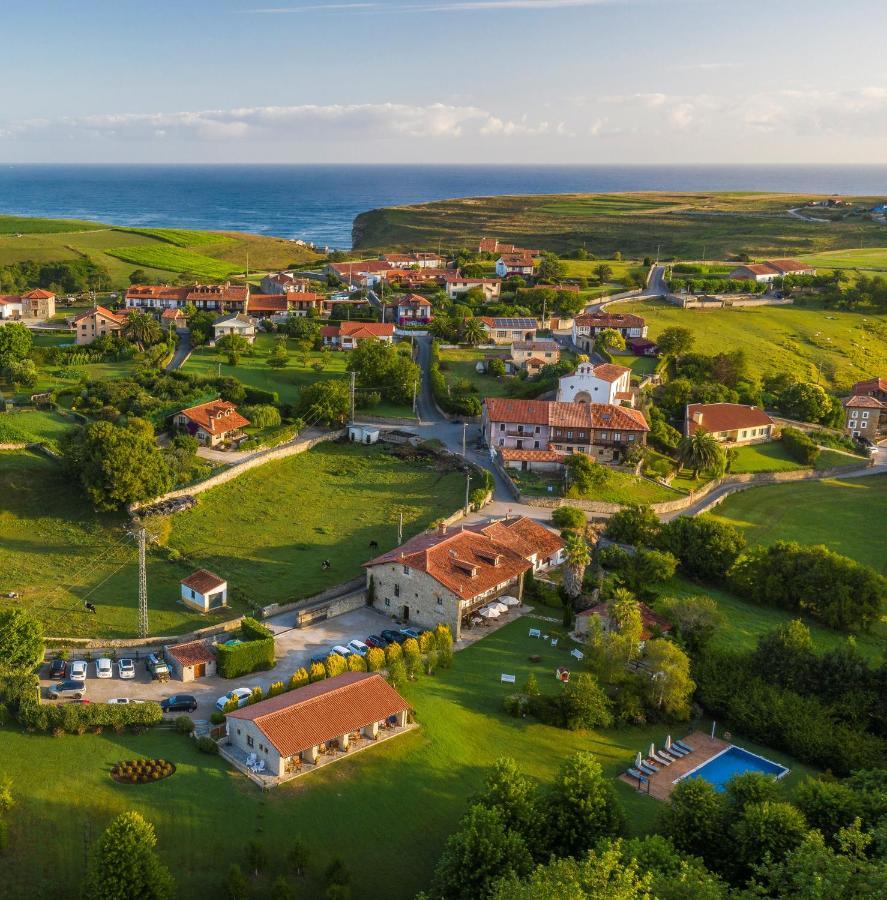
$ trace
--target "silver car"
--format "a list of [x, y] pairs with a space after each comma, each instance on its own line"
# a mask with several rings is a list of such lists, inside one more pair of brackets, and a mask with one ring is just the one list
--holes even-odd
[[48, 694], [51, 699], [69, 699], [80, 700], [84, 698], [86, 694], [86, 686], [84, 682], [76, 680], [65, 680], [52, 685], [49, 689]]

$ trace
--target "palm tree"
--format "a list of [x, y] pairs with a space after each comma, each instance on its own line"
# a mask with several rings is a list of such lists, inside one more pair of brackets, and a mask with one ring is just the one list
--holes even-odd
[[163, 337], [162, 329], [155, 318], [148, 313], [136, 311], [131, 311], [128, 316], [122, 330], [125, 338], [138, 346], [139, 350], [143, 350], [148, 346], [158, 343]]
[[583, 536], [577, 533], [572, 533], [565, 536], [565, 547], [566, 565], [564, 573], [564, 587], [567, 594], [573, 601], [581, 594], [585, 571], [591, 559], [587, 542]]
[[474, 346], [480, 343], [484, 340], [486, 333], [480, 320], [474, 318], [470, 318], [463, 321], [461, 328], [461, 338], [464, 343]]
[[698, 428], [693, 434], [682, 438], [677, 447], [677, 460], [681, 467], [687, 467], [693, 469], [693, 477], [697, 478], [701, 470], [715, 469], [720, 467], [723, 472], [724, 452], [712, 434], [702, 428]]

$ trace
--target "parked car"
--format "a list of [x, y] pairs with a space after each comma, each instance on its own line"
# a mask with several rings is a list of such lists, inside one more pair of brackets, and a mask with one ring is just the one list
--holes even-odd
[[402, 644], [407, 638], [407, 636], [397, 631], [386, 629], [381, 632], [381, 636], [390, 643], [397, 642], [395, 643]]
[[80, 700], [84, 698], [86, 691], [86, 687], [83, 681], [79, 680], [65, 680], [53, 685], [49, 689], [49, 697], [53, 699], [71, 699]]
[[49, 678], [55, 680], [66, 680], [68, 673], [68, 665], [66, 661], [62, 659], [54, 659], [51, 663], [49, 673]]
[[97, 660], [95, 664], [97, 678], [113, 678], [113, 668], [111, 660], [105, 656]]
[[69, 679], [74, 681], [85, 682], [87, 675], [87, 663], [82, 660], [75, 660], [70, 664], [69, 671]]
[[173, 695], [162, 700], [160, 703], [161, 708], [164, 713], [171, 712], [194, 712], [197, 708], [197, 703], [196, 698], [192, 695]]
[[112, 705], [142, 704], [147, 701], [140, 699], [134, 699], [126, 697], [119, 697], [117, 698], [112, 698], [106, 701], [107, 704]]
[[315, 654], [310, 657], [310, 664], [318, 664], [323, 665], [325, 662], [329, 654]]
[[217, 710], [222, 711], [229, 701], [236, 699], [238, 708], [246, 706], [252, 693], [252, 688], [244, 687], [240, 687], [231, 690], [217, 700], [216, 705]]
[[366, 643], [369, 647], [383, 649], [389, 645], [390, 641], [379, 635], [371, 635], [366, 638]]
[[412, 638], [418, 640], [422, 632], [419, 630], [411, 627], [407, 627], [400, 630], [400, 634], [404, 635], [405, 639]]
[[152, 653], [146, 659], [146, 668], [151, 674], [154, 680], [165, 681], [169, 680], [170, 676], [170, 671], [168, 666], [163, 658], [160, 654]]
[[366, 655], [369, 649], [368, 644], [356, 639], [352, 639], [347, 646], [353, 653], [362, 657]]
[[353, 654], [354, 651], [342, 645], [336, 645], [331, 649], [330, 653], [339, 655], [345, 658]]
[[133, 660], [129, 658], [123, 658], [118, 661], [118, 667], [119, 677], [122, 679], [131, 679], [135, 677], [135, 666]]

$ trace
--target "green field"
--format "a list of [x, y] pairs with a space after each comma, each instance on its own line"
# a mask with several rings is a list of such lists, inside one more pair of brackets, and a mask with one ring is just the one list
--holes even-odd
[[180, 229], [146, 228], [132, 228], [131, 232], [160, 240], [176, 246], [185, 248], [194, 247], [202, 247], [212, 245], [220, 245], [233, 242], [232, 238], [216, 232], [196, 231]]
[[[650, 504], [680, 499], [684, 494], [651, 480], [616, 469], [607, 468], [607, 482], [599, 487], [594, 488], [579, 499], [599, 502], [625, 504], [631, 503]], [[509, 474], [522, 493], [534, 496], [562, 496], [564, 480], [563, 476], [513, 470], [509, 470]]]
[[[176, 634], [219, 620], [193, 613], [180, 606], [178, 581], [196, 568], [205, 566], [224, 575], [231, 584], [235, 610], [242, 610], [244, 597], [266, 604], [305, 597], [359, 575], [372, 539], [384, 548], [396, 544], [398, 514], [402, 512], [406, 537], [460, 507], [464, 493], [464, 478], [456, 472], [442, 474], [430, 465], [402, 461], [379, 447], [368, 449], [345, 444], [324, 444], [310, 452], [264, 465], [201, 495], [197, 507], [173, 517], [168, 544], [183, 556], [173, 563], [161, 548], [151, 547], [148, 566], [151, 634]], [[22, 595], [18, 602], [33, 609], [53, 636], [131, 636], [136, 630], [137, 574], [135, 546], [126, 535], [127, 520], [121, 515], [96, 515], [58, 463], [32, 453], [0, 454], [0, 594], [12, 591]], [[98, 615], [86, 614], [81, 603], [86, 594], [98, 607]], [[326, 557], [333, 563], [328, 571], [320, 568]]]
[[872, 272], [887, 272], [887, 247], [883, 247], [849, 249], [825, 252], [804, 256], [803, 261], [822, 269], [842, 269], [846, 270], [857, 269]]
[[854, 208], [834, 213], [827, 223], [810, 222], [788, 216], [788, 210], [816, 198], [812, 195], [751, 193], [652, 193], [578, 194], [467, 198], [372, 210], [357, 216], [354, 225], [355, 248], [364, 251], [380, 249], [437, 247], [439, 240], [444, 248], [476, 247], [480, 237], [492, 236], [521, 245], [563, 253], [583, 248], [599, 257], [610, 258], [618, 251], [633, 259], [658, 255], [663, 259], [735, 259], [741, 254], [770, 258], [805, 255], [853, 247], [885, 245], [884, 227], [861, 212], [878, 198], [855, 198]]
[[479, 398], [508, 396], [507, 387], [510, 379], [504, 376], [500, 378], [486, 373], [476, 372], [476, 363], [490, 356], [500, 356], [506, 360], [510, 355], [507, 349], [502, 352], [467, 349], [447, 349], [440, 351], [440, 359], [445, 365], [441, 370], [448, 384], [452, 388], [458, 380], [467, 380], [475, 387]]
[[611, 354], [615, 364], [625, 366], [631, 368], [633, 375], [642, 378], [647, 375], [654, 373], [659, 361], [657, 357], [639, 356], [628, 354]]
[[[188, 373], [206, 376], [215, 376], [219, 374], [236, 378], [248, 386], [267, 391], [276, 391], [282, 403], [296, 403], [302, 390], [318, 381], [335, 378], [348, 379], [347, 367], [349, 356], [348, 352], [310, 352], [304, 355], [296, 349], [297, 342], [291, 339], [287, 342], [290, 353], [288, 365], [280, 370], [268, 366], [267, 361], [277, 339], [276, 335], [258, 334], [253, 349], [253, 355], [242, 355], [236, 367], [228, 365], [227, 356], [211, 348], [201, 348], [192, 353], [182, 369]], [[366, 412], [370, 415], [415, 418], [410, 406], [381, 403]], [[319, 374], [311, 366], [320, 361], [324, 367]]]
[[743, 349], [751, 375], [759, 377], [787, 372], [804, 380], [820, 380], [829, 389], [840, 390], [848, 388], [856, 381], [887, 370], [887, 315], [844, 311], [837, 312], [806, 306], [767, 307], [705, 310], [679, 308], [662, 301], [643, 301], [619, 304], [619, 312], [644, 316], [649, 327], [649, 337], [654, 340], [666, 328], [673, 326], [687, 327], [695, 334], [695, 351], [708, 354]]
[[[556, 649], [528, 637], [528, 625], [538, 624], [524, 618], [509, 624], [456, 655], [453, 668], [410, 684], [405, 690], [421, 728], [264, 794], [220, 759], [199, 754], [188, 739], [158, 728], [142, 736], [112, 734], [53, 737], [0, 730], [0, 750], [17, 802], [4, 869], [4, 896], [12, 900], [76, 891], [82, 881], [85, 851], [115, 814], [135, 808], [157, 826], [159, 852], [176, 876], [180, 897], [220, 891], [229, 864], [243, 864], [243, 847], [249, 838], [259, 839], [269, 854], [270, 866], [254, 888], [264, 897], [271, 881], [283, 872], [283, 857], [296, 835], [310, 848], [309, 872], [298, 896], [317, 897], [323, 894], [322, 872], [334, 856], [342, 857], [364, 897], [411, 898], [427, 884], [444, 842], [481, 784], [487, 767], [503, 754], [513, 757], [527, 774], [545, 785], [565, 758], [581, 749], [595, 752], [608, 775], [615, 776], [629, 764], [638, 750], [665, 738], [666, 725], [604, 731], [572, 732], [506, 716], [502, 708], [503, 697], [514, 688], [499, 683], [502, 671], [515, 674], [519, 685], [532, 670], [544, 691], [558, 689], [551, 674], [556, 666], [570, 661], [568, 644]], [[107, 774], [113, 762], [138, 756], [165, 757], [178, 766], [173, 778], [145, 786], [118, 786]], [[649, 831], [659, 807], [657, 802], [616, 781], [632, 835]], [[791, 766], [785, 783], [789, 792], [811, 770], [769, 749], [764, 755]], [[543, 657], [535, 666], [527, 658], [534, 653]], [[368, 829], [385, 840], [367, 840]], [[670, 729], [676, 737], [691, 728]], [[751, 750], [765, 750], [745, 740]]]
[[64, 433], [75, 423], [72, 419], [50, 411], [33, 410], [0, 413], [0, 443], [42, 443], [55, 446]]
[[0, 234], [19, 235], [27, 235], [51, 233], [76, 232], [95, 229], [101, 226], [93, 222], [77, 220], [65, 220], [31, 217], [0, 215]]
[[195, 276], [208, 279], [223, 279], [244, 269], [233, 263], [222, 261], [179, 247], [167, 244], [154, 246], [112, 247], [106, 251], [109, 255], [137, 266], [144, 266], [158, 270], [193, 273]]
[[869, 477], [755, 487], [730, 495], [715, 510], [716, 517], [741, 529], [750, 543], [770, 544], [778, 540], [793, 540], [806, 544], [824, 544], [833, 550], [872, 566], [887, 576], [887, 557], [884, 540], [887, 529], [887, 475], [874, 475]]

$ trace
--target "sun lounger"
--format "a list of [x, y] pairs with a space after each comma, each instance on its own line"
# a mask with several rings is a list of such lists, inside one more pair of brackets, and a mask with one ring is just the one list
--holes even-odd
[[640, 771], [634, 768], [630, 768], [626, 770], [626, 774], [630, 776], [639, 780], [646, 780], [646, 775]]
[[670, 757], [664, 755], [658, 751], [651, 758], [665, 766], [669, 766], [674, 760]]
[[678, 758], [681, 758], [685, 756], [687, 752], [677, 747], [673, 741], [671, 746], [665, 749], [669, 754]]
[[638, 765], [639, 769], [646, 774], [650, 775], [654, 774], [659, 771], [658, 767], [657, 767], [646, 762], [643, 762]]
[[680, 749], [684, 750], [688, 753], [694, 752], [692, 747], [686, 744], [681, 741], [674, 741], [672, 746], [676, 746]]
[[265, 769], [265, 760], [259, 760], [258, 764], [254, 767], [253, 771], [257, 774], [263, 773]]

